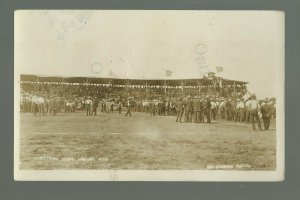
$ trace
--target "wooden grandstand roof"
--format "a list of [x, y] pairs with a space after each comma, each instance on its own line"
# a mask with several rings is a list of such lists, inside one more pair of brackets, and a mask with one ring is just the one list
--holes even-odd
[[[211, 79], [213, 78], [185, 79], [169, 79], [171, 78], [165, 79], [135, 79], [108, 77], [104, 78], [98, 77], [70, 77], [48, 76], [40, 76], [34, 75], [22, 74], [20, 78], [22, 82], [23, 81], [36, 82], [34, 81], [43, 82], [57, 82], [74, 83], [78, 83], [101, 84], [107, 84], [110, 82], [111, 84], [122, 85], [147, 85], [145, 84], [152, 85], [164, 85], [166, 82], [168, 86], [180, 86], [182, 81], [183, 82], [184, 82], [186, 86], [197, 86], [198, 83], [201, 83], [201, 85], [211, 85]], [[248, 82], [227, 79], [223, 79], [223, 83], [226, 84], [230, 85], [235, 83], [238, 84], [247, 84]]]

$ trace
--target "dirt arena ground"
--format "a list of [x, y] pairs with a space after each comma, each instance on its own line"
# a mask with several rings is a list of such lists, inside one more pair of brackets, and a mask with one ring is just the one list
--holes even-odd
[[212, 169], [243, 170], [274, 170], [276, 166], [276, 132], [274, 122], [271, 122], [271, 131], [252, 131], [251, 125], [224, 121], [214, 122], [210, 124], [176, 123], [175, 117], [159, 116], [152, 116], [142, 113], [133, 113], [133, 117], [126, 117], [117, 113], [109, 114], [100, 114], [96, 116], [87, 116], [82, 112], [74, 113], [60, 113], [56, 116], [48, 116], [40, 117], [27, 113], [21, 113], [20, 136], [20, 169]]

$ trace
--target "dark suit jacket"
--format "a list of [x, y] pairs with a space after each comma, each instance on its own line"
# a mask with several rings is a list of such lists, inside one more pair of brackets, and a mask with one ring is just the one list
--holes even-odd
[[206, 109], [209, 110], [211, 109], [211, 102], [212, 101], [208, 100], [206, 102]]
[[270, 104], [269, 106], [266, 102], [265, 104], [261, 106], [261, 110], [262, 116], [263, 118], [268, 117], [270, 117], [271, 109]]

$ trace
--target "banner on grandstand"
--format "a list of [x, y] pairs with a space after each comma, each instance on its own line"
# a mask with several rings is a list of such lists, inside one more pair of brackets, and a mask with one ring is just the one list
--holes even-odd
[[251, 96], [252, 95], [248, 92], [241, 98], [245, 100], [246, 100], [250, 98]]

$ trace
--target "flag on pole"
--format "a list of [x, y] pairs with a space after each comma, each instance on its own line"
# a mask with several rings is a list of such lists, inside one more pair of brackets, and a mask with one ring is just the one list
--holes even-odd
[[251, 96], [252, 95], [248, 92], [241, 98], [245, 100], [246, 100], [250, 98]]
[[115, 77], [116, 76], [112, 71], [111, 69], [109, 72], [109, 76], [111, 76]]
[[254, 93], [250, 93], [247, 89], [245, 94], [242, 98], [245, 100], [249, 99], [253, 94]]
[[214, 77], [215, 75], [215, 73], [213, 72], [208, 72], [208, 77]]
[[173, 72], [170, 70], [166, 70], [166, 76], [169, 77], [171, 76]]
[[90, 85], [89, 81], [90, 82], [88, 78], [87, 78], [85, 82], [82, 84], [85, 86], [89, 86]]
[[61, 80], [61, 84], [65, 83], [65, 79], [63, 77]]
[[219, 72], [223, 72], [223, 67], [221, 67], [217, 66], [216, 68], [216, 72], [219, 73]]

